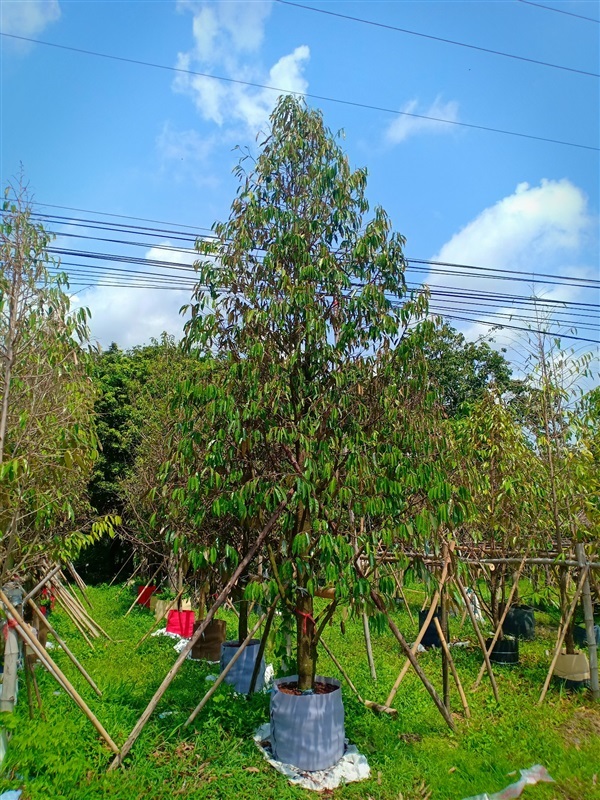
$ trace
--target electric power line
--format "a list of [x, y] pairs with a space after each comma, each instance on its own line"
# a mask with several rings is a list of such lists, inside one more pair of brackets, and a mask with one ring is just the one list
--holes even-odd
[[320, 14], [363, 24], [388, 30], [465, 48], [543, 66], [598, 78], [600, 74], [571, 67], [543, 61], [527, 57], [505, 52], [425, 33], [403, 28], [380, 22], [306, 5], [290, 0], [276, 0], [279, 4], [301, 9]]
[[177, 67], [170, 66], [117, 55], [104, 53], [12, 34], [0, 32], [1, 36], [85, 55], [168, 71], [206, 78], [233, 84], [268, 90], [310, 99], [401, 116], [427, 120], [455, 126], [554, 144], [599, 152], [600, 148], [589, 145], [487, 126], [451, 120], [354, 101], [306, 92], [295, 91], [273, 86]]
[[563, 14], [589, 21], [596, 23], [600, 23], [600, 19], [592, 18], [562, 9], [551, 7], [535, 2], [531, 0], [519, 0], [519, 2], [540, 8], [545, 10]]

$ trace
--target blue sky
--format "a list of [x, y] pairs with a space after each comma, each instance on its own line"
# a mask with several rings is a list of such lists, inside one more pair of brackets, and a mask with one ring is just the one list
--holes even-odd
[[[3, 0], [0, 9], [2, 32], [71, 47], [401, 111], [554, 139], [595, 148], [599, 147], [599, 81], [596, 77], [495, 55], [265, 0], [90, 2], [55, 0]], [[23, 166], [37, 202], [203, 227], [227, 216], [237, 183], [231, 171], [237, 161], [236, 145], [253, 145], [277, 97], [277, 92], [72, 52], [3, 36], [0, 40], [2, 73], [0, 169], [3, 186]], [[368, 167], [370, 201], [386, 208], [397, 230], [407, 238], [407, 256], [598, 281], [599, 158], [596, 151], [310, 99], [322, 109], [329, 128], [345, 131], [344, 147], [353, 165]], [[600, 24], [515, 0], [325, 2], [306, 5], [597, 74]], [[91, 307], [93, 335], [103, 344], [135, 345], [166, 330], [178, 334], [182, 324], [177, 312], [190, 292], [98, 286], [78, 291], [77, 299]], [[421, 272], [411, 277], [436, 286], [543, 297], [591, 305], [564, 306], [563, 320], [580, 322], [582, 337], [597, 339], [599, 290], [591, 284], [520, 282]], [[60, 245], [191, 263], [193, 255], [160, 248], [178, 244], [170, 234], [144, 241], [137, 247], [73, 239], [63, 235], [83, 230], [55, 222]], [[545, 6], [589, 17], [600, 16], [596, 2], [546, 2]], [[513, 303], [499, 299], [486, 310], [505, 312], [518, 327]], [[454, 322], [471, 337], [490, 330], [474, 322]], [[486, 309], [464, 302], [462, 314], [483, 320]], [[45, 208], [50, 213], [96, 219], [100, 216]], [[496, 337], [501, 344], [515, 341], [516, 330]]]

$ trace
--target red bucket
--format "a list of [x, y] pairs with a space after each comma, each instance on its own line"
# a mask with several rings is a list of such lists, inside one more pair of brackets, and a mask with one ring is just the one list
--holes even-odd
[[150, 599], [153, 594], [157, 591], [157, 587], [152, 585], [141, 585], [137, 587], [138, 596], [137, 603], [148, 608], [150, 607]]
[[167, 624], [166, 628], [167, 632], [177, 634], [188, 639], [192, 636], [194, 628], [194, 611], [178, 611], [174, 609], [169, 612]]

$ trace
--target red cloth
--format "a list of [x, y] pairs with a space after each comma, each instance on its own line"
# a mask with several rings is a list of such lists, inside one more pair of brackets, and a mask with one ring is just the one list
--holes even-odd
[[149, 608], [150, 604], [150, 599], [153, 594], [157, 591], [157, 587], [152, 585], [141, 585], [137, 587], [138, 595], [138, 604], [142, 605]]
[[193, 633], [195, 620], [193, 611], [178, 611], [175, 609], [169, 612], [167, 624], [166, 628], [167, 632], [176, 634], [189, 639]]

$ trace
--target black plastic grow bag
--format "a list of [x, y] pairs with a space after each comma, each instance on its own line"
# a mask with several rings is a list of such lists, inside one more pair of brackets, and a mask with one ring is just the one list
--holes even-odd
[[[518, 639], [508, 638], [504, 637], [496, 642], [490, 656], [491, 663], [511, 665], [519, 663], [519, 646]], [[489, 649], [493, 639], [493, 637], [486, 639], [486, 649]]]
[[[441, 643], [433, 618], [432, 619], [426, 630], [421, 642], [424, 647], [441, 647]], [[420, 630], [428, 615], [430, 609], [426, 609], [419, 611], [419, 630]], [[433, 615], [440, 620], [440, 611], [438, 608]]]
[[535, 622], [534, 609], [530, 607], [522, 605], [515, 605], [510, 608], [503, 624], [503, 634], [517, 637], [524, 640], [531, 640], [535, 639]]

